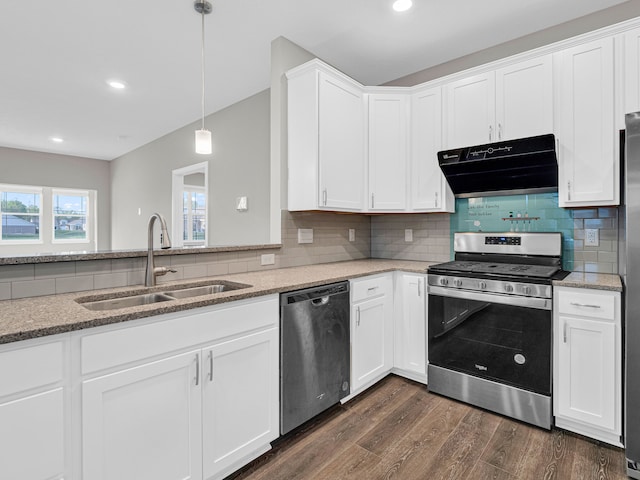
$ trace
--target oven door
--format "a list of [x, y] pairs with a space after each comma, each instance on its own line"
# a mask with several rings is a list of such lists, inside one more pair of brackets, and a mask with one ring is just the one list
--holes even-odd
[[548, 299], [485, 293], [432, 286], [428, 288], [428, 356], [429, 364], [498, 382], [545, 395], [551, 395], [552, 301]]

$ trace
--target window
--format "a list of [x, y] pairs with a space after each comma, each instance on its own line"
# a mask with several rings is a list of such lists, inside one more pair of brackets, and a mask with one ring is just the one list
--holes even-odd
[[0, 242], [5, 243], [40, 243], [41, 239], [40, 231], [41, 217], [42, 194], [41, 189], [17, 186], [12, 186], [6, 185], [4, 189], [0, 187], [0, 210], [2, 217], [0, 229], [1, 233]]
[[185, 185], [183, 193], [183, 241], [185, 245], [204, 244], [206, 237], [206, 194], [203, 187], [198, 187]]
[[89, 193], [69, 190], [53, 190], [53, 243], [73, 243], [86, 242], [88, 238], [87, 224], [89, 201]]
[[204, 162], [172, 170], [172, 237], [174, 247], [191, 246], [200, 246], [207, 245], [207, 216], [209, 191], [208, 186], [208, 162]]
[[96, 251], [96, 191], [33, 186], [0, 184], [0, 252], [5, 254], [18, 253], [37, 253], [61, 251], [69, 251], [69, 244], [82, 245], [82, 251]]

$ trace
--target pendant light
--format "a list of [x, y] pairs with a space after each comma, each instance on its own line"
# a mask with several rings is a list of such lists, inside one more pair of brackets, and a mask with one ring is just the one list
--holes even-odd
[[212, 147], [211, 132], [204, 127], [205, 111], [205, 29], [204, 16], [212, 12], [212, 6], [210, 2], [205, 0], [206, 1], [196, 1], [194, 4], [194, 9], [201, 14], [201, 28], [202, 34], [201, 57], [202, 79], [201, 104], [201, 129], [195, 131], [195, 151], [199, 154], [212, 154]]

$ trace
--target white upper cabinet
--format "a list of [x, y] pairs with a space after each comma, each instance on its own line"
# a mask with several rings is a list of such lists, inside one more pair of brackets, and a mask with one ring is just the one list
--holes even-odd
[[368, 210], [375, 211], [404, 211], [407, 207], [407, 135], [408, 127], [407, 122], [409, 98], [407, 94], [382, 93], [368, 94], [369, 116], [369, 183]]
[[495, 76], [493, 72], [479, 74], [453, 82], [445, 86], [446, 104], [446, 142], [447, 148], [455, 148], [486, 143], [496, 141], [495, 124]]
[[442, 150], [442, 95], [440, 87], [421, 90], [413, 94], [411, 100], [410, 134], [411, 138], [410, 163], [410, 188], [411, 198], [410, 207], [411, 211], [436, 212], [453, 212], [455, 208], [455, 199], [438, 165], [437, 152]]
[[365, 106], [361, 85], [318, 61], [314, 60], [289, 72], [288, 77], [288, 209], [292, 211], [317, 209], [341, 211], [361, 211], [364, 206], [365, 151]]
[[448, 149], [544, 134], [553, 133], [553, 83], [551, 54], [540, 57], [517, 63], [492, 71], [455, 81], [445, 86], [447, 127], [446, 136]]
[[627, 32], [623, 35], [624, 47], [624, 104], [624, 113], [630, 113], [640, 111], [640, 27]]
[[496, 71], [496, 139], [499, 141], [553, 133], [553, 91], [552, 58], [551, 54], [543, 56], [502, 68]]
[[558, 123], [557, 136], [559, 143], [559, 203], [560, 207], [611, 205], [619, 204], [619, 160], [616, 154], [614, 114], [614, 37], [607, 37], [558, 52], [555, 56], [559, 95], [555, 105]]

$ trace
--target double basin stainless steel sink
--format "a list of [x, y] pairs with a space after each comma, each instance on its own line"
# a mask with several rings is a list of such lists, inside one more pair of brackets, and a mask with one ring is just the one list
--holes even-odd
[[175, 300], [208, 295], [235, 290], [251, 287], [249, 285], [222, 281], [218, 281], [212, 284], [197, 286], [193, 286], [175, 287], [170, 290], [154, 293], [147, 293], [128, 296], [122, 296], [93, 301], [84, 301], [82, 298], [75, 300], [85, 308], [95, 311], [105, 311], [146, 305]]

